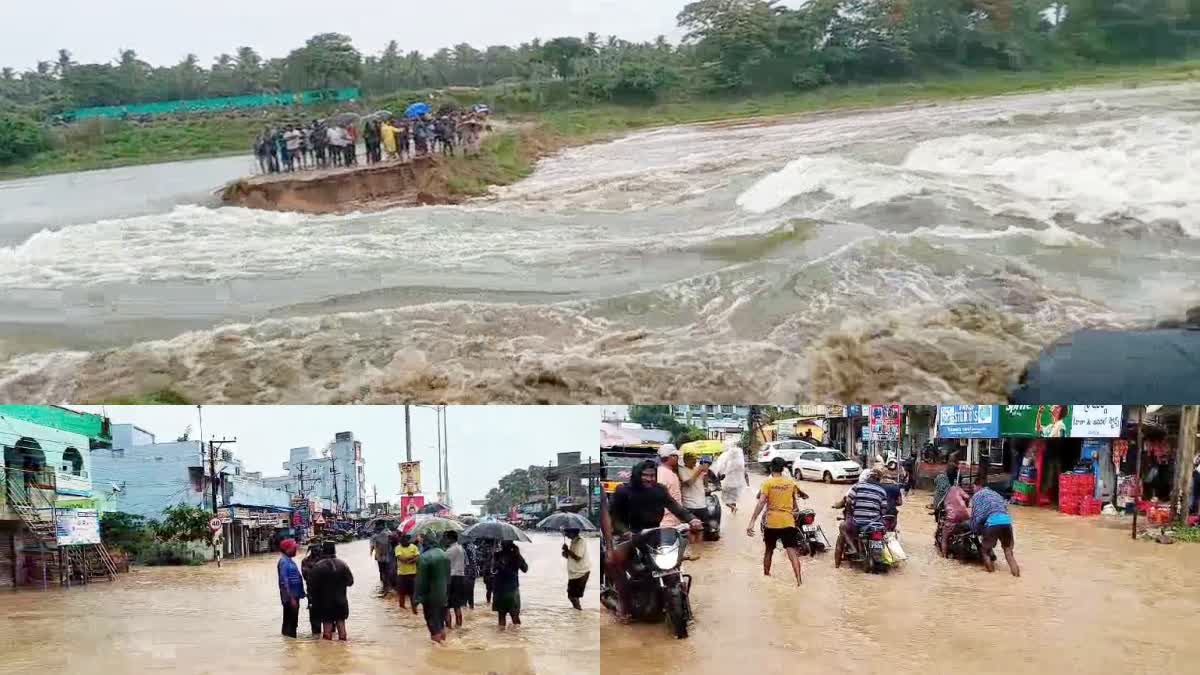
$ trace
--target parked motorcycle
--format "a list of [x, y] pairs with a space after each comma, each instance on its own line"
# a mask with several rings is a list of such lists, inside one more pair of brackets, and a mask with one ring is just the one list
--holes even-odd
[[[681, 572], [681, 565], [687, 542], [688, 525], [681, 525], [673, 528], [650, 528], [634, 535], [634, 554], [627, 573], [632, 607], [628, 608], [633, 620], [640, 622], [658, 622], [665, 618], [676, 639], [688, 638], [688, 625], [692, 619], [689, 597], [693, 577]], [[611, 579], [607, 579], [601, 590], [601, 603], [615, 612], [618, 606], [618, 597]]]
[[721, 483], [719, 478], [710, 471], [706, 476], [704, 483], [706, 496], [704, 516], [701, 518], [703, 526], [703, 540], [708, 541], [719, 541], [721, 534], [722, 504], [720, 498]]
[[795, 514], [797, 525], [800, 531], [801, 540], [805, 545], [810, 558], [820, 552], [825, 552], [829, 547], [829, 542], [822, 528], [816, 522], [816, 512], [811, 509], [802, 509]]

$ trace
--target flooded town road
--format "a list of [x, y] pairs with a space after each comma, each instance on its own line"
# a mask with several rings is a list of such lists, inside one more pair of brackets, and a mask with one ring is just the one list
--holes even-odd
[[[566, 597], [566, 569], [560, 553], [560, 536], [531, 533], [534, 543], [520, 545], [531, 569], [521, 580], [523, 628], [500, 633], [493, 613], [485, 606], [483, 584], [477, 586], [475, 611], [466, 611], [464, 628], [452, 631], [444, 647], [433, 646], [421, 617], [400, 611], [393, 596], [380, 600], [378, 574], [365, 540], [339, 546], [338, 555], [350, 564], [356, 583], [350, 590], [349, 642], [324, 642], [307, 634], [308, 616], [302, 602], [299, 640], [280, 636], [281, 613], [276, 582], [276, 554], [225, 562], [223, 566], [138, 568], [114, 582], [67, 590], [27, 591], [0, 595], [0, 628], [5, 644], [0, 673], [220, 673], [224, 675], [292, 673], [367, 673], [547, 675], [599, 673], [598, 598], [594, 581], [580, 613], [572, 609]], [[591, 540], [593, 565], [598, 559], [598, 540]]]
[[[684, 565], [694, 579], [692, 602], [696, 618], [689, 640], [676, 641], [664, 625], [621, 625], [606, 612], [600, 629], [604, 673], [672, 675], [852, 673], [1172, 673], [1195, 672], [1200, 656], [1195, 620], [1200, 614], [1200, 546], [1182, 543], [1168, 545], [1130, 540], [1129, 530], [1100, 517], [1067, 516], [1048, 509], [1012, 507], [1020, 578], [1011, 577], [1002, 556], [993, 575], [981, 567], [938, 558], [932, 542], [934, 520], [925, 512], [930, 492], [916, 492], [901, 510], [900, 529], [908, 559], [899, 570], [885, 575], [868, 575], [856, 568], [833, 569], [832, 551], [803, 560], [803, 587], [797, 587], [782, 549], [776, 552], [771, 578], [762, 576], [762, 535], [745, 536], [759, 478], [743, 493], [737, 516], [724, 515], [722, 540], [701, 547], [702, 560]], [[830, 507], [848, 488], [804, 481], [802, 485], [832, 545], [837, 533], [836, 512]]]

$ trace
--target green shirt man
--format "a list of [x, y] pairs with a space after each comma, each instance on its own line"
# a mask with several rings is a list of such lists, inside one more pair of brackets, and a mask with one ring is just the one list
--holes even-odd
[[438, 607], [445, 608], [448, 603], [448, 587], [450, 576], [450, 562], [448, 557], [442, 549], [434, 547], [422, 553], [418, 559], [417, 568], [416, 598], [419, 604], [429, 607]]

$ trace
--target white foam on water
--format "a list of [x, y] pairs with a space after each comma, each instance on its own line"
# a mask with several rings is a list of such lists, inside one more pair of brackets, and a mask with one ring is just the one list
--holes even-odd
[[1030, 205], [1030, 214], [1044, 219], [1058, 215], [1070, 216], [1082, 222], [1099, 223], [1111, 218], [1127, 218], [1146, 223], [1162, 220], [1176, 221], [1189, 236], [1200, 236], [1200, 117], [1177, 115], [1105, 121], [1069, 128], [1007, 136], [962, 135], [928, 140], [917, 145], [904, 160], [903, 168], [954, 178], [983, 180], [1013, 192]]
[[800, 157], [783, 168], [761, 179], [738, 197], [736, 202], [738, 206], [752, 213], [761, 214], [780, 208], [796, 197], [821, 191], [847, 203], [852, 208], [859, 208], [871, 204], [890, 201], [903, 196], [919, 194], [923, 187], [917, 178], [885, 165], [867, 163], [836, 156]]

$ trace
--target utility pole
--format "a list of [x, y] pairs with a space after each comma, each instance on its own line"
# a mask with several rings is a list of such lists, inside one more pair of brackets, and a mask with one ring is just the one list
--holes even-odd
[[410, 414], [410, 405], [405, 403], [404, 407], [405, 429], [406, 451], [406, 462], [412, 462], [412, 448]]
[[441, 420], [442, 410], [440, 406], [435, 406], [435, 424], [437, 435], [437, 440], [438, 460], [437, 464], [438, 482], [438, 493], [444, 497], [443, 470], [443, 445]]
[[337, 480], [338, 471], [336, 465], [336, 457], [331, 462], [330, 472], [332, 475], [332, 479], [334, 495], [334, 503], [335, 507], [340, 506], [340, 501]]
[[[343, 504], [343, 510], [350, 511], [349, 504], [350, 490], [349, 481], [350, 475], [346, 474], [344, 477], [344, 492], [347, 496], [347, 500]], [[357, 511], [357, 504], [354, 510]]]
[[213, 439], [208, 442], [209, 450], [209, 469], [211, 486], [212, 504], [212, 511], [215, 516], [218, 512], [218, 490], [219, 476], [216, 469], [216, 454], [221, 445], [232, 443], [236, 443], [236, 437], [232, 439]]
[[378, 502], [377, 493], [377, 486], [373, 484], [372, 488], [373, 498], [372, 502], [374, 506], [373, 511], [377, 509]]
[[450, 481], [449, 477], [448, 458], [448, 425], [447, 421], [448, 413], [448, 407], [443, 404], [441, 419], [443, 427], [443, 432], [442, 436], [443, 444], [443, 465], [445, 476], [445, 487], [446, 501], [447, 505], [452, 505], [449, 489]]

